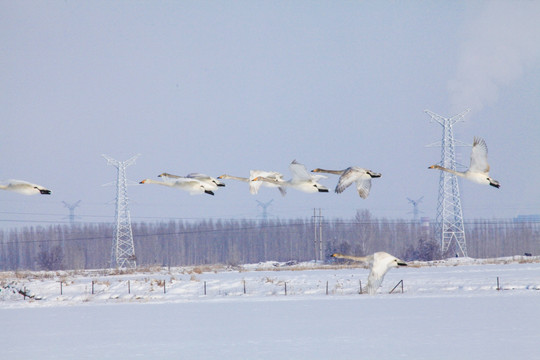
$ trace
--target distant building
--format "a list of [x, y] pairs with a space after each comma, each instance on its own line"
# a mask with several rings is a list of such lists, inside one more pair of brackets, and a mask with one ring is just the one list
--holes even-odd
[[540, 214], [531, 214], [529, 215], [519, 215], [512, 220], [517, 223], [539, 223], [540, 225]]

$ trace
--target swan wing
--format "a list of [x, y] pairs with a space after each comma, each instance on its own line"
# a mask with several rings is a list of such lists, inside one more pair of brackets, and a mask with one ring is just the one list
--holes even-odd
[[180, 185], [199, 184], [203, 184], [200, 180], [193, 178], [183, 177], [179, 177], [181, 178], [175, 178], [172, 182], [175, 184]]
[[190, 178], [186, 177], [184, 178], [179, 178], [174, 181], [173, 186], [176, 187], [181, 188], [187, 191], [192, 195], [202, 194], [206, 191], [210, 191], [214, 188], [207, 183], [196, 178]]
[[340, 177], [337, 185], [335, 191], [337, 193], [341, 193], [348, 187], [354, 183], [356, 183], [358, 192], [360, 196], [365, 199], [368, 195], [371, 187], [371, 177], [367, 173], [365, 169], [351, 167], [346, 169]]
[[188, 178], [193, 178], [201, 180], [211, 180], [213, 179], [209, 176], [205, 174], [199, 173], [191, 173], [186, 176]]
[[[282, 173], [277, 172], [273, 171], [255, 170], [250, 170], [250, 179], [249, 177], [250, 193], [256, 195], [257, 194], [261, 186], [274, 187], [279, 187], [282, 194], [283, 195], [282, 189], [279, 184], [284, 182]], [[276, 182], [262, 181], [254, 181], [252, 180], [258, 177], [265, 178], [265, 179], [274, 181]]]
[[172, 179], [176, 179], [182, 177], [182, 176], [175, 175], [164, 172], [157, 176], [164, 178], [166, 180]]
[[199, 173], [191, 173], [186, 176], [186, 177], [196, 179], [205, 183], [211, 186], [213, 191], [214, 190], [219, 186], [225, 186], [225, 183], [222, 182], [215, 178], [205, 174]]
[[296, 181], [300, 181], [311, 180], [312, 178], [311, 174], [307, 172], [305, 165], [299, 163], [294, 160], [289, 166], [290, 171], [292, 175], [293, 180]]
[[318, 174], [314, 175], [312, 175], [310, 174], [312, 180], [317, 182], [318, 181], [322, 179], [324, 179], [328, 178], [327, 176]]
[[255, 170], [250, 170], [250, 180], [252, 180], [257, 177], [264, 177], [266, 178], [280, 181], [283, 180], [283, 176], [281, 173], [273, 171]]
[[488, 150], [485, 141], [481, 138], [475, 137], [473, 142], [473, 146], [471, 152], [470, 165], [469, 170], [472, 172], [489, 173], [489, 165], [487, 159]]
[[383, 281], [385, 275], [392, 266], [390, 265], [393, 261], [398, 259], [391, 255], [385, 252], [376, 252], [373, 256], [373, 262], [371, 266], [371, 270], [368, 279], [368, 292], [371, 294], [375, 294], [377, 290], [381, 285]]
[[356, 181], [357, 190], [360, 197], [364, 199], [366, 199], [368, 196], [370, 192], [371, 186], [371, 178], [369, 175], [365, 175], [360, 178]]
[[19, 186], [23, 187], [27, 186], [31, 187], [38, 186], [27, 181], [21, 180], [10, 179], [6, 181], [8, 187], [9, 186], [14, 186], [12, 187]]
[[250, 192], [252, 195], [256, 195], [258, 192], [263, 183], [267, 183], [264, 181], [250, 181], [249, 184], [249, 188]]

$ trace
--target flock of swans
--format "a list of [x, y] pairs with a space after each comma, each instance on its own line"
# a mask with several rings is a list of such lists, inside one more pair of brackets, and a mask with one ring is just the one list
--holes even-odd
[[[277, 188], [283, 196], [287, 193], [287, 188], [291, 188], [308, 193], [328, 192], [330, 190], [318, 181], [327, 176], [309, 173], [304, 165], [295, 160], [289, 165], [289, 169], [292, 175], [291, 179], [285, 180], [283, 174], [273, 171], [255, 170], [251, 170], [249, 178], [245, 177], [234, 176], [226, 174], [214, 178], [204, 174], [192, 173], [185, 176], [174, 175], [167, 173], [163, 173], [157, 176], [164, 179], [164, 181], [157, 181], [150, 179], [145, 179], [140, 182], [142, 184], [156, 184], [181, 189], [187, 191], [191, 194], [201, 194], [205, 193], [211, 195], [221, 186], [225, 186], [225, 184], [219, 180], [230, 179], [245, 182], [249, 184], [249, 189], [251, 194], [257, 194], [261, 186]], [[318, 173], [327, 173], [340, 175], [335, 191], [337, 194], [342, 192], [355, 182], [360, 196], [365, 199], [369, 194], [371, 186], [371, 178], [381, 177], [381, 175], [370, 170], [357, 167], [350, 167], [344, 170], [335, 170], [315, 169], [311, 172]]]
[[[261, 186], [277, 188], [283, 196], [287, 193], [287, 188], [291, 188], [308, 193], [329, 192], [328, 188], [321, 184], [319, 180], [327, 176], [313, 173], [323, 173], [340, 175], [334, 191], [339, 194], [354, 183], [360, 197], [366, 199], [371, 191], [371, 178], [378, 178], [383, 175], [354, 165], [343, 170], [329, 170], [318, 168], [308, 172], [304, 165], [295, 160], [288, 166], [292, 176], [289, 180], [285, 180], [283, 174], [274, 171], [250, 170], [250, 177], [241, 177], [224, 174], [216, 178], [201, 173], [192, 173], [182, 176], [165, 173], [158, 175], [163, 181], [148, 179], [141, 180], [139, 184], [155, 184], [183, 190], [193, 195], [204, 194], [214, 195], [214, 191], [226, 185], [221, 180], [231, 179], [248, 183], [250, 194], [257, 194]], [[489, 165], [487, 160], [488, 148], [483, 138], [474, 137], [470, 160], [470, 166], [465, 172], [457, 171], [433, 164], [429, 169], [439, 169], [481, 184], [489, 185], [499, 188], [501, 184], [489, 176]], [[26, 195], [32, 195], [37, 194], [48, 195], [52, 192], [43, 186], [20, 180], [9, 180], [0, 185], [0, 190], [11, 191]]]
[[[339, 194], [354, 183], [360, 197], [364, 199], [368, 197], [371, 187], [371, 178], [381, 178], [381, 174], [370, 170], [354, 166], [341, 170], [329, 170], [317, 168], [309, 172], [303, 164], [294, 161], [288, 166], [292, 176], [290, 180], [284, 180], [283, 174], [273, 171], [251, 170], [249, 177], [241, 177], [225, 174], [214, 178], [205, 174], [193, 173], [183, 176], [164, 173], [158, 175], [163, 181], [148, 179], [141, 180], [140, 184], [156, 184], [186, 191], [193, 195], [200, 194], [214, 195], [214, 191], [226, 185], [221, 180], [231, 179], [248, 183], [250, 194], [257, 194], [261, 186], [277, 188], [282, 195], [286, 194], [287, 188], [291, 188], [308, 193], [329, 192], [328, 188], [318, 182], [327, 176], [312, 173], [322, 173], [340, 175], [334, 191]], [[488, 148], [483, 138], [474, 137], [470, 160], [470, 166], [466, 171], [460, 172], [437, 165], [432, 165], [428, 169], [436, 169], [454, 174], [474, 182], [499, 188], [501, 184], [489, 176], [489, 165], [487, 161]], [[393, 267], [408, 266], [405, 262], [385, 252], [377, 252], [369, 256], [361, 257], [339, 254], [332, 254], [334, 258], [347, 259], [368, 264], [370, 268], [366, 290], [371, 295], [376, 294], [377, 290], [381, 285], [386, 273]], [[27, 195], [41, 194], [48, 195], [52, 192], [43, 186], [19, 180], [10, 180], [0, 185], [0, 189]]]

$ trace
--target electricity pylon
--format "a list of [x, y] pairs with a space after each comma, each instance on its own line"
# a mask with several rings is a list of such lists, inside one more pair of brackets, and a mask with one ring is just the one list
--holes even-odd
[[[456, 175], [444, 171], [440, 171], [438, 200], [436, 222], [436, 236], [441, 239], [441, 250], [442, 254], [446, 254], [455, 242], [455, 249], [456, 255], [467, 256], [467, 250], [459, 188]], [[450, 169], [456, 170], [455, 152], [455, 141], [453, 131], [453, 125], [463, 120], [464, 116], [471, 110], [469, 109], [448, 119], [425, 109], [425, 112], [435, 121], [443, 127], [442, 139], [440, 144], [441, 150], [441, 159], [440, 166]]]
[[107, 160], [108, 164], [116, 167], [118, 171], [117, 174], [117, 193], [116, 202], [115, 227], [111, 257], [111, 267], [126, 268], [132, 268], [136, 267], [136, 261], [130, 215], [128, 207], [126, 168], [134, 163], [139, 154], [123, 162], [113, 159], [106, 155], [101, 155]]
[[268, 202], [264, 203], [263, 203], [258, 200], [256, 200], [258, 204], [258, 206], [262, 207], [263, 211], [262, 215], [263, 221], [267, 221], [268, 219], [268, 214], [267, 209], [271, 204], [273, 201], [273, 199]]
[[69, 214], [68, 218], [70, 222], [70, 225], [73, 225], [75, 221], [75, 216], [76, 218], [74, 211], [79, 205], [81, 201], [82, 200], [79, 200], [73, 204], [70, 204], [64, 201], [62, 201], [65, 207], [67, 207], [69, 210]]
[[423, 196], [416, 200], [413, 200], [409, 198], [407, 198], [410, 204], [411, 203], [413, 205], [413, 209], [412, 214], [413, 212], [413, 218], [414, 222], [418, 222], [418, 216], [421, 211], [419, 210], [418, 205], [422, 200], [423, 198]]

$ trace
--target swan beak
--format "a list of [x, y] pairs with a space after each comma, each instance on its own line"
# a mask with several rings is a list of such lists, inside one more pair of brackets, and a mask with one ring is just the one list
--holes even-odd
[[319, 168], [317, 168], [312, 170], [310, 171], [312, 172], [319, 172]]
[[407, 263], [406, 263], [402, 261], [398, 261], [397, 264], [399, 266], [408, 266]]
[[428, 169], [432, 169], [435, 168], [435, 165], [431, 165], [433, 166], [429, 166]]
[[39, 193], [45, 195], [50, 195], [51, 193], [51, 191], [50, 190], [42, 189], [37, 189], [41, 192]]
[[141, 180], [139, 184], [143, 184], [147, 181], [146, 180], [142, 180], [142, 182]]
[[259, 177], [257, 177], [252, 180], [253, 181], [259, 181]]
[[219, 176], [218, 175], [217, 179], [222, 179], [223, 177], [223, 175]]

